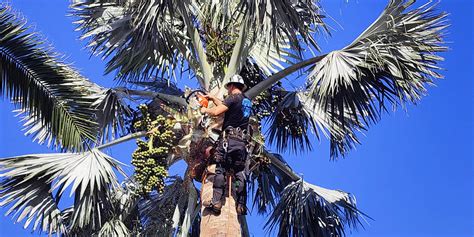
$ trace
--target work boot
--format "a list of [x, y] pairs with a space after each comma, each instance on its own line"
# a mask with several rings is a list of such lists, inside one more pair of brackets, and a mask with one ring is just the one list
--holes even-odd
[[219, 201], [215, 202], [212, 200], [206, 200], [204, 201], [203, 201], [202, 205], [206, 208], [210, 210], [214, 213], [216, 214], [220, 214], [222, 207], [222, 201]]
[[220, 214], [223, 204], [222, 205], [222, 200], [224, 197], [224, 191], [225, 181], [224, 176], [219, 173], [221, 172], [216, 172], [217, 174], [214, 179], [213, 192], [213, 197], [209, 200], [203, 200], [202, 205], [206, 208], [210, 209], [213, 213], [218, 214]]

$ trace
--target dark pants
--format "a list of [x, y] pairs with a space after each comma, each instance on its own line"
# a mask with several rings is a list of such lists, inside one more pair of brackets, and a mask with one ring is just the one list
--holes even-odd
[[[246, 175], [245, 173], [247, 153], [246, 147], [246, 143], [243, 139], [236, 137], [230, 136], [226, 139], [220, 138], [217, 142], [216, 153], [215, 151], [214, 161], [216, 165], [216, 174], [214, 178], [213, 189], [213, 202], [217, 202], [221, 200], [222, 196], [225, 192], [226, 182], [226, 174], [230, 172], [234, 174], [233, 187], [237, 198], [236, 202], [239, 204], [245, 205], [247, 196], [246, 189]], [[227, 149], [223, 146], [227, 143]]]

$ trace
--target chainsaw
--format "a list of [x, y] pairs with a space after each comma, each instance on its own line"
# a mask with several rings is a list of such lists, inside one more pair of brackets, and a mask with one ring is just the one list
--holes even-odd
[[[200, 111], [200, 108], [205, 107], [203, 108], [208, 108], [209, 104], [209, 100], [205, 97], [203, 95], [207, 93], [202, 90], [195, 90], [189, 93], [189, 94], [185, 99], [188, 104], [190, 104], [190, 100], [193, 99], [194, 99], [198, 102], [199, 106], [197, 107], [191, 107], [191, 109]], [[200, 124], [203, 128], [207, 128], [211, 121], [208, 115], [206, 114], [204, 114], [200, 122]]]

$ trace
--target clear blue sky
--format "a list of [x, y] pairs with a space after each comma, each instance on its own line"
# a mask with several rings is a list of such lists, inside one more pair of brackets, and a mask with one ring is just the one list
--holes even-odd
[[[437, 82], [437, 86], [429, 88], [429, 94], [416, 106], [409, 106], [406, 112], [401, 110], [383, 116], [381, 122], [371, 128], [362, 139], [362, 144], [345, 159], [335, 162], [329, 161], [329, 151], [327, 142], [316, 143], [315, 150], [303, 156], [284, 155], [297, 172], [303, 173], [306, 180], [324, 187], [345, 190], [356, 195], [359, 208], [374, 219], [365, 229], [352, 232], [350, 236], [364, 237], [369, 236], [425, 236], [474, 237], [473, 160], [473, 72], [473, 9], [471, 0], [443, 0], [438, 8], [450, 13], [449, 19], [452, 25], [446, 39], [449, 43], [450, 51], [444, 54], [446, 60], [443, 64], [445, 79]], [[68, 1], [34, 0], [10, 0], [11, 5], [29, 20], [36, 30], [42, 32], [59, 52], [65, 53], [69, 59], [87, 77], [104, 86], [113, 86], [111, 76], [103, 76], [104, 62], [98, 58], [89, 56], [73, 27], [71, 18], [66, 17]], [[322, 0], [323, 8], [345, 28], [339, 28], [334, 24], [333, 36], [320, 43], [324, 51], [339, 49], [349, 43], [379, 15], [388, 0]], [[51, 152], [49, 149], [34, 143], [21, 132], [21, 124], [11, 111], [13, 107], [6, 100], [0, 103], [0, 157]], [[14, 224], [10, 217], [4, 217], [5, 209], [0, 209], [0, 236], [30, 236], [29, 232], [22, 229], [22, 224]], [[126, 163], [130, 163], [130, 155], [134, 148], [132, 142], [110, 150], [111, 155]], [[250, 216], [249, 221], [251, 232], [255, 236], [262, 236], [265, 218], [258, 216]]]

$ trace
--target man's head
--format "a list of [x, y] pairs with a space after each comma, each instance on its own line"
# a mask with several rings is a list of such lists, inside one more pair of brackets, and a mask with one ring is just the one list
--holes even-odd
[[240, 75], [236, 74], [230, 78], [229, 82], [225, 85], [227, 89], [229, 94], [230, 94], [236, 89], [237, 89], [241, 92], [243, 92], [247, 87], [244, 82], [243, 78]]

